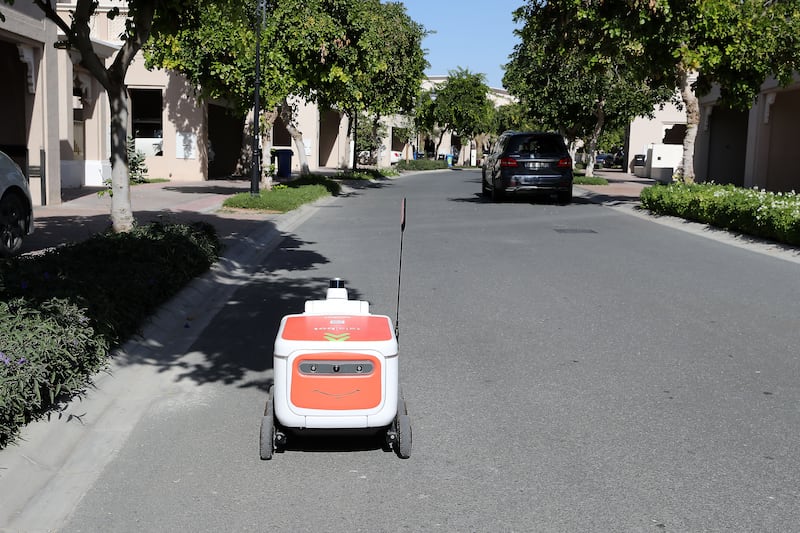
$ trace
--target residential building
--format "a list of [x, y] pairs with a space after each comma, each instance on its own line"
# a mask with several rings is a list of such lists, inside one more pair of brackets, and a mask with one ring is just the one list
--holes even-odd
[[4, 82], [0, 86], [0, 110], [3, 116], [3, 125], [0, 129], [0, 148], [14, 159], [29, 179], [35, 204], [60, 203], [60, 112], [68, 96], [60, 90], [58, 57], [63, 53], [52, 47], [57, 37], [56, 26], [45, 18], [40, 9], [31, 3], [18, 2], [13, 5], [2, 5], [1, 9], [6, 19], [0, 26], [0, 69]]
[[748, 111], [731, 110], [717, 104], [718, 92], [714, 92], [701, 99], [701, 120], [696, 143], [695, 161], [697, 177], [702, 180], [733, 184], [746, 187], [755, 187], [773, 191], [800, 191], [800, 176], [792, 163], [797, 147], [797, 139], [800, 135], [800, 76], [796, 76], [794, 82], [786, 87], [780, 87], [776, 80], [769, 78], [761, 87], [761, 91], [754, 104]]

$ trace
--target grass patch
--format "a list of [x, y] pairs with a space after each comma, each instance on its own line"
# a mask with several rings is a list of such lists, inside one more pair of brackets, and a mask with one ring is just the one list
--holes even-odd
[[338, 195], [342, 189], [339, 183], [325, 176], [311, 174], [298, 178], [287, 183], [275, 185], [271, 190], [262, 190], [257, 196], [249, 193], [240, 193], [226, 199], [223, 203], [223, 207], [238, 209], [245, 209], [283, 213], [296, 209], [304, 204], [313, 202], [328, 195]]
[[584, 175], [575, 175], [573, 182], [576, 185], [608, 185], [609, 183], [607, 179], [600, 177], [587, 177]]
[[378, 179], [383, 179], [389, 177], [399, 176], [400, 172], [392, 167], [383, 167], [385, 168], [373, 169], [359, 169], [355, 171], [348, 171], [340, 172], [333, 177], [333, 179], [340, 180], [357, 180], [368, 181]]

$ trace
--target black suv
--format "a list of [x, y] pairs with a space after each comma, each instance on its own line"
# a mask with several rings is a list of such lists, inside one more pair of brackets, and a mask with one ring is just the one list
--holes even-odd
[[482, 173], [482, 193], [499, 202], [504, 196], [531, 193], [556, 193], [560, 203], [571, 203], [573, 181], [572, 160], [562, 137], [555, 133], [533, 132], [503, 132], [489, 154], [485, 156]]

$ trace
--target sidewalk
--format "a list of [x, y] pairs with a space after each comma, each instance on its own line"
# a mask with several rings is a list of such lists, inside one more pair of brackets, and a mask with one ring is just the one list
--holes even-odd
[[[220, 211], [223, 202], [227, 197], [250, 190], [250, 182], [246, 180], [209, 180], [211, 181], [153, 183], [131, 186], [131, 203], [136, 221], [141, 224], [159, 220], [166, 222], [185, 222], [204, 221], [213, 225], [223, 243], [227, 244], [252, 232], [262, 221], [275, 219], [278, 215], [240, 211]], [[111, 198], [107, 195], [97, 195], [103, 188], [79, 188], [62, 190], [62, 204], [34, 207], [35, 232], [24, 240], [22, 253], [34, 252], [86, 239], [110, 227]]]
[[625, 205], [632, 206], [638, 204], [641, 191], [646, 187], [654, 185], [656, 181], [646, 178], [641, 178], [616, 169], [595, 169], [595, 176], [604, 178], [608, 181], [608, 185], [576, 185], [576, 189], [582, 189], [588, 192], [587, 197], [590, 201], [606, 205]]

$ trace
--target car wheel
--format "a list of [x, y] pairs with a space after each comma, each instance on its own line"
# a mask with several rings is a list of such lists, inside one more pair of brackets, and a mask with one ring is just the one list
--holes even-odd
[[498, 188], [496, 182], [491, 189], [491, 200], [494, 202], [500, 202], [503, 200], [504, 196], [503, 191], [499, 188]]
[[557, 193], [558, 203], [566, 205], [571, 203], [573, 198], [572, 191], [571, 190], [569, 191], [565, 191], [559, 192]]
[[26, 220], [27, 216], [26, 207], [21, 198], [15, 194], [7, 194], [0, 201], [0, 256], [9, 256], [18, 252], [22, 246], [22, 242], [25, 231]]
[[487, 185], [485, 169], [482, 173], [481, 193], [485, 197], [489, 197], [490, 195], [490, 191]]

